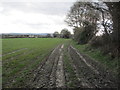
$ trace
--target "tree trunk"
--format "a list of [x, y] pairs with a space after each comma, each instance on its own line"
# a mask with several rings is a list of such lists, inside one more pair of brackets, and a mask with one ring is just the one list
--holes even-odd
[[119, 31], [120, 27], [120, 20], [119, 22], [120, 18], [120, 7], [119, 2], [105, 2], [106, 4], [109, 8], [110, 14], [112, 15], [113, 25], [113, 41], [117, 43], [120, 42], [120, 38], [117, 36], [120, 36], [120, 29]]
[[119, 39], [120, 33], [120, 20], [119, 22], [120, 18], [120, 3], [118, 2], [105, 2], [106, 4], [109, 8], [110, 14], [112, 15], [113, 25], [113, 30], [112, 37], [113, 47], [117, 49], [116, 53], [117, 52], [118, 52], [117, 55], [118, 56], [120, 56], [120, 43], [119, 45], [120, 41], [120, 37]]

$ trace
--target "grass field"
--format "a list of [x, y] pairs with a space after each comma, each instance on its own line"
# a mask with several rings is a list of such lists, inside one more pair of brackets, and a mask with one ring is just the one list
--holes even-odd
[[[58, 58], [60, 54], [60, 47], [58, 49], [57, 46], [64, 43], [64, 47], [63, 51], [61, 51], [62, 54], [63, 52], [63, 63], [65, 76], [66, 80], [65, 84], [69, 87], [75, 87], [79, 86], [79, 79], [78, 81], [79, 76], [83, 77], [81, 72], [87, 72], [87, 68], [92, 72], [91, 70], [94, 70], [87, 67], [87, 64], [79, 61], [83, 60], [79, 58], [78, 55], [75, 50], [73, 52], [72, 50], [74, 49], [70, 48], [70, 44], [71, 45], [77, 49], [79, 51], [84, 54], [85, 54], [90, 58], [99, 62], [107, 67], [117, 74], [118, 67], [118, 63], [117, 60], [111, 60], [109, 56], [105, 55], [102, 54], [99, 50], [99, 49], [90, 50], [86, 49], [88, 46], [89, 45], [79, 45], [75, 42], [69, 39], [48, 38], [13, 38], [11, 39], [2, 39], [2, 82], [3, 88], [19, 88], [30, 87], [28, 86], [33, 84], [33, 80], [31, 84], [27, 84], [32, 81], [29, 80], [36, 78], [33, 76], [39, 77], [39, 79], [34, 83], [36, 84], [37, 83], [42, 85], [42, 83], [45, 80], [49, 79], [50, 77], [45, 78], [47, 74], [49, 75], [51, 72], [52, 71], [56, 72], [55, 69], [58, 66], [55, 61], [58, 60], [58, 62], [60, 58]], [[39, 68], [41, 64], [45, 68], [42, 68], [38, 69], [38, 66]], [[44, 64], [43, 65], [42, 63], [42, 61], [48, 62]], [[54, 48], [56, 48], [53, 54], [53, 52], [52, 52]], [[52, 57], [48, 59], [48, 56], [50, 56]], [[46, 73], [46, 71], [50, 71], [49, 73]], [[39, 80], [42, 82], [38, 83], [38, 81]], [[52, 68], [52, 65], [54, 65], [54, 68]], [[89, 75], [85, 76], [87, 77], [91, 76]], [[38, 76], [35, 75], [36, 72]], [[99, 67], [95, 68], [97, 69], [98, 68], [99, 70]], [[36, 69], [37, 70], [39, 71], [37, 73]], [[94, 77], [93, 80], [94, 82]]]
[[3, 54], [2, 60], [3, 66], [2, 70], [3, 78], [3, 87], [13, 87], [11, 86], [17, 87], [26, 85], [26, 84], [29, 80], [29, 78], [32, 78], [33, 74], [32, 75], [32, 70], [34, 70], [39, 65], [41, 61], [47, 57], [54, 48], [59, 44], [61, 44], [69, 40], [65, 39], [61, 39], [53, 38], [55, 39], [47, 38], [16, 38], [14, 39], [3, 39], [2, 42], [2, 56]]

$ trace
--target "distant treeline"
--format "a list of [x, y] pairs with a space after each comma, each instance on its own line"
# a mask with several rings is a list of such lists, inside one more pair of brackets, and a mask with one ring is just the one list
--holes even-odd
[[39, 38], [52, 37], [52, 35], [51, 34], [43, 35], [18, 35], [6, 34], [2, 34], [2, 38]]
[[41, 35], [29, 34], [30, 35], [26, 34], [21, 34], [23, 35], [19, 34], [1, 34], [0, 36], [3, 38], [70, 38], [71, 37], [71, 33], [67, 30], [69, 29], [62, 29], [60, 33], [56, 31], [52, 34]]
[[64, 28], [65, 29], [62, 29], [60, 33], [56, 31], [53, 33], [53, 37], [56, 38], [71, 38], [72, 36], [72, 35], [68, 29]]

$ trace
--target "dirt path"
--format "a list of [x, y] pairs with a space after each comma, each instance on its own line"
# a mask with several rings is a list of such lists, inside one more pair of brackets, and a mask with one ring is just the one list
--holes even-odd
[[51, 54], [45, 62], [43, 63], [42, 64], [39, 68], [38, 66], [38, 70], [35, 72], [33, 80], [32, 79], [30, 87], [41, 88], [46, 87], [44, 88], [48, 88], [52, 87], [50, 88], [57, 87], [64, 87], [64, 81], [65, 83], [64, 74], [63, 66], [62, 57], [63, 55], [62, 50], [64, 46], [65, 45], [60, 45], [54, 49]]
[[74, 66], [75, 69], [78, 76], [76, 77], [79, 77], [81, 80], [81, 84], [84, 86], [82, 87], [93, 88], [113, 88], [117, 87], [117, 78], [116, 78], [105, 68], [97, 62], [78, 52], [73, 46], [70, 46], [69, 49], [69, 53], [72, 59]]
[[[29, 84], [29, 87], [36, 88], [47, 88], [64, 87], [68, 87], [70, 86], [66, 85], [67, 82], [71, 82], [75, 85], [77, 85], [74, 87], [87, 88], [116, 88], [117, 86], [117, 79], [105, 68], [98, 62], [91, 59], [83, 54], [82, 54], [72, 46], [71, 45], [65, 49], [64, 45], [60, 45], [55, 48], [47, 59], [43, 61], [39, 67], [38, 68], [34, 73], [34, 77]], [[64, 62], [64, 58], [66, 53], [68, 53], [67, 54], [69, 58], [68, 62], [69, 62], [71, 66], [71, 70], [73, 70], [73, 72], [71, 73], [67, 72], [66, 66], [65, 66]], [[70, 77], [71, 75], [72, 74], [73, 74], [72, 77]], [[75, 79], [73, 79], [70, 78], [74, 78]], [[64, 52], [65, 50], [66, 52]]]

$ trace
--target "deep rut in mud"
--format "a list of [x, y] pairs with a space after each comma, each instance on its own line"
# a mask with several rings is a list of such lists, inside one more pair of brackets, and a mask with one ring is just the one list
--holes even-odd
[[[74, 87], [87, 88], [117, 88], [117, 78], [115, 77], [105, 68], [98, 62], [93, 60], [77, 51], [74, 47], [70, 45], [67, 49], [66, 53], [67, 53], [69, 57], [69, 61], [71, 62], [71, 65], [74, 71], [74, 76], [78, 79], [75, 82], [77, 86]], [[66, 72], [67, 73], [64, 67], [65, 67], [64, 64], [63, 59], [65, 52], [62, 52], [66, 49], [64, 49], [64, 45], [59, 45], [54, 49], [50, 55], [38, 68], [35, 72], [34, 77], [31, 81], [29, 85], [30, 87], [35, 88], [46, 88], [63, 87], [70, 87], [66, 85], [67, 81], [73, 82], [65, 79], [69, 79], [70, 78], [66, 76]]]
[[30, 87], [39, 88], [44, 88], [42, 87], [46, 88], [59, 87], [64, 87], [64, 81], [65, 83], [64, 75], [63, 64], [62, 60], [63, 54], [62, 52], [64, 45], [60, 45], [54, 49], [51, 54], [46, 61], [46, 62], [41, 65], [36, 72], [34, 76], [33, 80], [31, 80], [31, 84]]
[[79, 53], [74, 47], [70, 46], [69, 49], [69, 53], [71, 57], [75, 69], [77, 74], [78, 74], [77, 77], [80, 78], [81, 83], [80, 83], [82, 87], [87, 88], [116, 88], [117, 86], [117, 78], [112, 75], [111, 74], [109, 71], [97, 62], [91, 59], [86, 56]]

